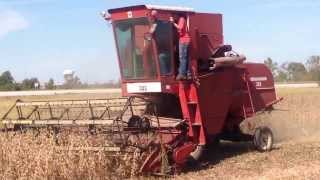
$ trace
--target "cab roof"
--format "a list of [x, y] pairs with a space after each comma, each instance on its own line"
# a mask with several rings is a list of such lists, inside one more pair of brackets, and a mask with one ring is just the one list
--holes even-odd
[[137, 9], [147, 9], [154, 10], [152, 9], [159, 10], [173, 11], [182, 12], [194, 12], [194, 10], [193, 8], [185, 7], [171, 6], [153, 5], [138, 5], [134, 6], [131, 6], [119, 8], [111, 9], [108, 10], [109, 13], [112, 13], [121, 11], [125, 11]]

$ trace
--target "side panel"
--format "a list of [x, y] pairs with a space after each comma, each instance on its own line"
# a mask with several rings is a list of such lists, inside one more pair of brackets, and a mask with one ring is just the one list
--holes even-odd
[[143, 8], [131, 8], [133, 9], [128, 9], [120, 11], [118, 11], [111, 13], [111, 17], [113, 21], [118, 20], [122, 20], [134, 18], [146, 17], [146, 16], [148, 12], [148, 10]]
[[197, 59], [199, 59], [197, 58], [206, 59], [212, 54], [211, 51], [216, 48], [220, 45], [223, 44], [223, 33], [222, 16], [223, 15], [219, 14], [196, 13], [190, 15], [190, 33], [192, 37], [193, 49], [193, 57]]
[[256, 63], [247, 63], [240, 66], [236, 67], [236, 74], [234, 84], [234, 90], [232, 104], [230, 110], [230, 116], [233, 119], [228, 119], [229, 125], [235, 125], [240, 123], [243, 119], [254, 116], [256, 112], [258, 112], [268, 107], [277, 100], [272, 73], [270, 71], [264, 64]]
[[224, 126], [229, 109], [232, 101], [233, 85], [234, 78], [233, 78], [235, 71], [231, 68], [224, 68], [226, 69], [221, 69], [207, 75], [200, 77], [200, 86], [198, 90], [199, 101], [200, 109], [202, 117], [202, 121], [207, 133], [210, 135], [219, 134]]
[[208, 135], [213, 135], [222, 132], [225, 127], [231, 125], [230, 127], [237, 125], [244, 119], [252, 116], [257, 112], [262, 110], [268, 107], [277, 100], [274, 84], [273, 77], [269, 69], [264, 64], [254, 63], [248, 63], [238, 66], [218, 69], [211, 73], [200, 77], [200, 85], [198, 89], [199, 105], [202, 119], [202, 123]]
[[248, 63], [243, 65], [245, 66], [247, 73], [247, 80], [250, 88], [252, 100], [252, 103], [254, 107], [255, 112], [257, 112], [265, 108], [271, 104], [273, 102], [277, 100], [274, 83], [274, 80], [271, 72], [266, 65], [258, 63]]

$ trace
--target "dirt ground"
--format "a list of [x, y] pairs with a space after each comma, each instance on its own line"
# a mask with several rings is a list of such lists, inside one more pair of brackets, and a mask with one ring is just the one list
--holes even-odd
[[278, 89], [278, 97], [284, 97], [284, 101], [275, 106], [275, 110], [271, 113], [265, 113], [247, 121], [257, 126], [262, 125], [266, 125], [272, 128], [276, 142], [274, 149], [270, 152], [264, 153], [260, 153], [256, 151], [251, 143], [238, 143], [222, 142], [219, 147], [210, 151], [210, 155], [204, 158], [205, 165], [199, 168], [177, 176], [175, 178], [180, 180], [189, 179], [258, 179], [319, 179], [320, 175], [320, 88], [301, 88], [297, 89]]
[[[247, 121], [257, 126], [262, 125], [266, 125], [272, 128], [276, 142], [274, 149], [270, 152], [264, 153], [260, 153], [256, 151], [251, 143], [239, 143], [221, 142], [220, 146], [209, 150], [208, 154], [203, 160], [202, 165], [195, 169], [191, 169], [181, 174], [174, 177], [174, 179], [184, 180], [185, 179], [280, 179], [319, 179], [320, 173], [320, 122], [320, 88], [301, 88], [297, 89], [280, 89], [277, 95], [284, 97], [284, 101], [275, 106], [276, 110], [271, 113], [265, 113]], [[98, 98], [114, 96], [119, 96], [119, 94], [109, 95], [68, 95], [32, 97], [26, 97], [21, 99], [33, 100], [31, 99], [68, 99], [91, 98]], [[16, 99], [13, 97], [8, 98], [0, 97], [0, 116], [5, 112]]]
[[207, 164], [202, 167], [175, 177], [180, 180], [185, 179], [253, 179], [251, 180], [260, 179], [319, 179], [320, 171], [320, 142], [317, 140], [312, 141], [306, 140], [301, 140], [294, 142], [278, 143], [272, 151], [267, 153], [260, 153], [256, 151], [250, 143], [222, 143], [218, 149], [211, 151], [211, 155], [206, 157]]

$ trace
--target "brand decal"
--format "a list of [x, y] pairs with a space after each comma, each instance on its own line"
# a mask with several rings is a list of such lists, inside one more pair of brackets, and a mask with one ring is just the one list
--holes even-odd
[[250, 81], [254, 82], [259, 81], [267, 81], [267, 77], [265, 76], [261, 77], [252, 77], [251, 76]]

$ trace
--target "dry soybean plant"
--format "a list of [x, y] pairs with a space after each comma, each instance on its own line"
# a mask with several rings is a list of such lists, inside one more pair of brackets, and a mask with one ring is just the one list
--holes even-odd
[[[14, 132], [4, 133], [0, 133], [0, 178], [3, 179], [120, 179], [134, 175], [136, 170], [133, 168], [135, 167], [132, 163], [138, 161], [134, 159], [134, 154], [129, 154], [122, 155], [114, 153], [110, 153], [103, 151], [86, 151], [84, 147], [90, 147], [98, 145], [106, 144], [106, 138], [102, 135], [97, 135], [93, 136], [75, 133], [62, 133], [57, 136], [54, 136], [46, 131], [41, 132], [38, 134], [31, 131], [20, 133]], [[79, 150], [72, 149], [72, 147], [80, 147]]]

